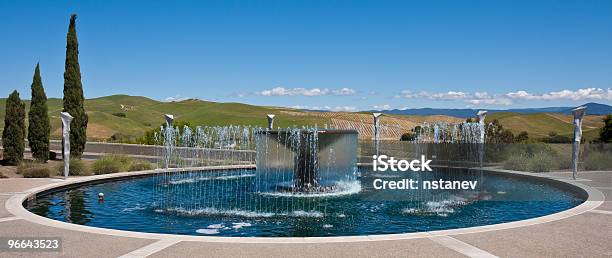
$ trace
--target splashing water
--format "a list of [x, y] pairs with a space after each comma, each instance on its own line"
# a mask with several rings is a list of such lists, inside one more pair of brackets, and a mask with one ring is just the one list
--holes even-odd
[[289, 128], [281, 130], [272, 130], [246, 126], [203, 127], [199, 126], [194, 129], [188, 126], [182, 128], [167, 126], [162, 128], [156, 137], [158, 144], [165, 146], [160, 151], [159, 167], [174, 168], [207, 166], [208, 165], [230, 165], [257, 164], [257, 169], [236, 169], [228, 170], [222, 169], [199, 173], [189, 172], [163, 172], [155, 184], [154, 208], [156, 212], [171, 213], [188, 216], [295, 217], [324, 217], [325, 205], [319, 198], [347, 196], [358, 193], [361, 189], [357, 176], [356, 158], [357, 136], [355, 132], [312, 128]]

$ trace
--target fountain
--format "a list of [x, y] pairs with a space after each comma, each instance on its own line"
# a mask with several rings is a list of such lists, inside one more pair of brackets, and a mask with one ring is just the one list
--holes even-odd
[[[268, 177], [265, 179], [274, 181], [276, 190], [287, 191], [310, 192], [333, 191], [334, 187], [333, 182], [345, 179], [355, 179], [351, 176], [356, 167], [357, 131], [353, 130], [324, 130], [313, 128], [309, 129], [266, 130], [256, 131], [257, 157], [257, 172]], [[278, 182], [278, 174], [292, 172], [292, 179], [288, 182]], [[287, 155], [292, 156], [288, 160]]]
[[[573, 207], [582, 200], [565, 189], [518, 177], [483, 173], [477, 162], [483, 160], [477, 147], [482, 146], [484, 131], [484, 113], [480, 111], [480, 122], [455, 124], [445, 123], [426, 124], [418, 131], [416, 142], [381, 141], [378, 147], [381, 154], [409, 160], [423, 155], [432, 159], [432, 172], [415, 172], [373, 171], [370, 166], [356, 167], [357, 151], [366, 160], [372, 158], [370, 142], [358, 146], [358, 131], [321, 128], [289, 128], [273, 130], [273, 116], [268, 116], [268, 128], [245, 126], [177, 126], [172, 115], [165, 115], [166, 123], [155, 136], [160, 171], [147, 175], [96, 182], [79, 187], [55, 191], [39, 197], [29, 209], [45, 217], [75, 223], [116, 229], [156, 233], [199, 235], [278, 237], [341, 236], [386, 234], [448, 229], [488, 225], [542, 216]], [[372, 183], [376, 180], [415, 180], [419, 182], [478, 181], [478, 188], [473, 190], [455, 189], [375, 190]], [[76, 199], [69, 196], [83, 196], [86, 201], [72, 205]], [[72, 215], [88, 219], [78, 221], [65, 214], [68, 209]], [[527, 197], [537, 201], [516, 202]], [[113, 219], [109, 221], [107, 214], [113, 214]]]

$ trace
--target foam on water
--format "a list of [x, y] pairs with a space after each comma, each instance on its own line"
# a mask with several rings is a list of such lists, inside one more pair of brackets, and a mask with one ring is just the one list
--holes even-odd
[[323, 213], [318, 211], [306, 211], [296, 210], [298, 211], [294, 211], [288, 214], [284, 213], [280, 215], [286, 216], [297, 217], [314, 217], [318, 218], [323, 217]]
[[[324, 216], [323, 212], [315, 211], [308, 211], [298, 210], [288, 213], [257, 212], [251, 211], [234, 209], [230, 210], [226, 210], [213, 208], [191, 209], [186, 209], [179, 207], [175, 208], [159, 209], [154, 210], [155, 212], [162, 213], [177, 213], [182, 215], [191, 216], [234, 216], [250, 218], [259, 218], [282, 217], [304, 217], [319, 218]], [[251, 225], [242, 224], [241, 228], [242, 227]]]
[[237, 229], [239, 229], [243, 227], [249, 227], [253, 225], [250, 223], [238, 222], [240, 223], [231, 223], [233, 224], [232, 228]]
[[209, 235], [218, 234], [219, 232], [219, 230], [217, 229], [200, 229], [196, 230], [197, 233]]
[[210, 225], [206, 228], [213, 229], [220, 229], [224, 228], [224, 224], [212, 224]]
[[462, 197], [457, 196], [453, 196], [450, 200], [434, 201], [429, 201], [425, 203], [424, 207], [416, 208], [412, 207], [403, 209], [402, 212], [406, 214], [423, 215], [435, 215], [443, 217], [447, 217], [450, 213], [454, 213], [457, 209], [470, 203], [470, 201]]
[[141, 204], [138, 204], [134, 207], [126, 208], [122, 209], [121, 213], [122, 212], [129, 212], [139, 210], [143, 210], [147, 208], [139, 205]]
[[400, 177], [403, 175], [388, 173], [384, 173], [386, 174], [381, 173], [377, 173], [375, 174], [371, 174], [370, 177], [379, 178], [395, 178]]
[[262, 195], [278, 197], [286, 197], [307, 198], [330, 197], [338, 197], [355, 194], [359, 193], [362, 189], [359, 181], [355, 180], [356, 181], [340, 181], [336, 182], [335, 187], [332, 191], [326, 192], [261, 192], [260, 194]]
[[174, 180], [169, 181], [168, 183], [173, 185], [182, 184], [194, 183], [199, 181], [220, 180], [231, 180], [243, 178], [253, 177], [256, 175], [254, 174], [242, 174], [240, 175], [234, 175], [214, 176], [213, 176], [193, 178]]
[[188, 216], [194, 216], [203, 215], [210, 216], [214, 215], [227, 216], [234, 216], [254, 218], [261, 217], [271, 217], [275, 216], [275, 213], [262, 212], [258, 212], [242, 210], [234, 209], [230, 210], [226, 210], [214, 208], [190, 209], [185, 209], [181, 207], [175, 208], [159, 209], [155, 211], [163, 213], [166, 212], [172, 213], [176, 213]]

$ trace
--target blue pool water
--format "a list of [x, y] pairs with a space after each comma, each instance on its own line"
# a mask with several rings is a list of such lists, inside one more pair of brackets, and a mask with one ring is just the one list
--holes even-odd
[[[404, 233], [480, 226], [527, 219], [555, 213], [577, 206], [584, 201], [579, 194], [564, 190], [546, 182], [478, 171], [439, 169], [430, 173], [381, 173], [361, 170], [358, 181], [341, 182], [335, 190], [329, 193], [313, 193], [309, 195], [279, 191], [262, 191], [260, 179], [255, 170], [209, 171], [185, 173], [163, 174], [83, 186], [38, 196], [37, 200], [26, 205], [31, 212], [56, 220], [97, 227], [132, 231], [194, 235], [276, 237], [335, 236]], [[395, 180], [409, 177], [418, 181], [430, 180], [477, 180], [478, 186], [477, 190], [376, 190], [371, 186], [374, 179]], [[98, 193], [105, 193], [104, 203], [98, 200]]]

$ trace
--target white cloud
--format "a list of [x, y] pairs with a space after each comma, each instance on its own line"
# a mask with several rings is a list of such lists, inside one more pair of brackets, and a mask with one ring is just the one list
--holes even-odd
[[265, 96], [323, 96], [331, 94], [339, 96], [347, 96], [356, 94], [356, 90], [346, 87], [338, 89], [332, 90], [331, 91], [327, 88], [294, 88], [277, 87], [261, 91], [255, 93], [256, 95]]
[[354, 95], [356, 92], [356, 90], [349, 88], [344, 87], [344, 88], [339, 89], [335, 90], [333, 90], [333, 93], [336, 95]]
[[338, 106], [334, 107], [330, 107], [329, 110], [334, 111], [354, 112], [358, 110], [356, 107], [350, 106]]
[[540, 94], [533, 94], [523, 90], [518, 91], [514, 92], [510, 92], [506, 94], [507, 97], [515, 99], [530, 100], [571, 100], [575, 101], [582, 100], [612, 100], [612, 89], [592, 88], [583, 88], [585, 89], [571, 90], [565, 90]]
[[451, 91], [439, 93], [433, 93], [425, 91], [421, 91], [417, 93], [413, 92], [409, 90], [404, 90], [400, 92], [399, 96], [406, 98], [425, 98], [433, 100], [453, 100], [464, 99], [468, 97], [468, 94], [464, 92]]
[[400, 94], [395, 96], [407, 98], [420, 98], [432, 100], [447, 101], [454, 101], [461, 100], [467, 103], [471, 106], [478, 105], [511, 105], [512, 101], [508, 98], [504, 96], [492, 95], [486, 92], [475, 92], [473, 93], [458, 91], [438, 92], [440, 93], [433, 92], [423, 91], [416, 93], [408, 90], [400, 91]]
[[413, 98], [418, 97], [418, 94], [415, 93], [409, 90], [404, 90], [399, 93], [401, 94], [394, 96], [397, 98], [401, 97], [408, 98]]
[[261, 91], [256, 93], [257, 95], [266, 96], [299, 96], [297, 95], [306, 96], [321, 96], [329, 94], [329, 89], [323, 88], [324, 89], [316, 88], [307, 89], [305, 88], [292, 88], [290, 89], [282, 87], [274, 87], [276, 88]]
[[476, 98], [481, 99], [485, 99], [490, 98], [489, 94], [486, 92], [475, 92], [474, 95]]
[[375, 105], [372, 107], [373, 109], [382, 110], [387, 110], [391, 109], [391, 105], [387, 104], [383, 104], [385, 105]]
[[490, 95], [486, 92], [474, 92], [474, 94], [472, 95], [468, 95], [469, 99], [466, 99], [465, 102], [469, 104], [470, 107], [484, 105], [503, 105], [505, 106], [512, 105], [512, 100], [504, 96], [494, 95]]
[[515, 99], [534, 99], [534, 97], [533, 95], [526, 92], [527, 91], [519, 90], [521, 91], [514, 92], [510, 92], [505, 94], [507, 97]]
[[513, 104], [513, 100], [568, 100], [573, 101], [596, 100], [612, 100], [612, 89], [592, 88], [585, 88], [574, 90], [564, 90], [551, 92], [540, 94], [535, 94], [522, 90], [500, 94], [490, 94], [487, 92], [476, 92], [472, 93], [457, 91], [452, 91], [436, 93], [424, 91], [416, 93], [409, 90], [401, 91], [395, 98], [421, 98], [433, 100], [440, 100], [449, 101], [462, 100], [471, 106], [480, 105], [502, 105], [507, 106]]
[[342, 112], [354, 112], [359, 110], [356, 107], [352, 106], [310, 106], [296, 105], [291, 107], [292, 108], [298, 109], [315, 110], [333, 111]]
[[486, 98], [484, 99], [474, 99], [466, 100], [466, 102], [473, 106], [486, 105], [503, 105], [507, 106], [512, 104], [511, 100], [507, 98]]
[[453, 100], [464, 99], [468, 97], [468, 94], [463, 92], [447, 91], [449, 92], [443, 93], [438, 93], [426, 95], [424, 95], [430, 98], [430, 99], [439, 100]]

